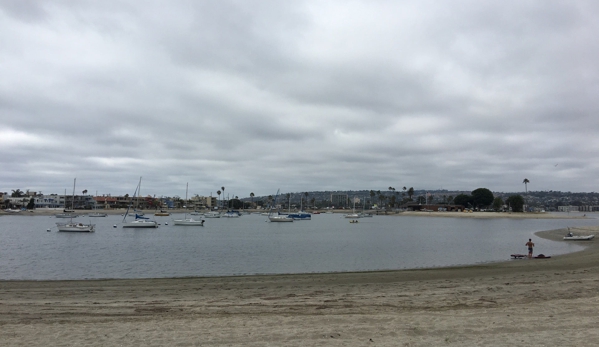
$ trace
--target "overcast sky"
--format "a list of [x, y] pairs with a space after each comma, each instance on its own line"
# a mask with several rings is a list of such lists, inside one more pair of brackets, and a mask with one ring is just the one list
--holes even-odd
[[529, 178], [528, 190], [599, 191], [599, 71], [599, 1], [586, 1], [394, 1], [160, 1], [0, 0], [0, 191], [9, 193], [16, 189], [58, 193], [71, 192], [74, 178], [79, 192], [85, 189], [91, 194], [132, 194], [143, 175], [141, 195], [184, 196], [187, 181], [190, 195], [215, 195], [222, 185], [231, 196], [267, 195], [276, 193], [327, 190], [386, 190], [389, 186], [470, 191], [480, 187], [503, 192], [524, 191], [523, 178]]

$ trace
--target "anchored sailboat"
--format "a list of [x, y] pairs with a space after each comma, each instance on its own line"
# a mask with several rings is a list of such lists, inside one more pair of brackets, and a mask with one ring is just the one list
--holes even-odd
[[[56, 223], [57, 225], [58, 231], [65, 232], [94, 232], [95, 224], [91, 224], [77, 223], [72, 220], [73, 216], [71, 215], [69, 223]], [[71, 209], [72, 211], [74, 208], [74, 196], [75, 192], [76, 178], [74, 180]]]
[[[195, 220], [192, 218], [187, 218], [187, 207], [184, 218], [184, 219], [173, 220], [174, 225], [193, 226], [203, 226], [204, 222], [204, 220]], [[187, 182], [186, 189], [186, 198], [185, 200], [187, 205], [188, 191], [188, 184]]]
[[[124, 216], [122, 224], [122, 228], [157, 228], [159, 224], [155, 221], [151, 221], [146, 217], [144, 217], [136, 213], [135, 216], [135, 220], [127, 222], [124, 220], [127, 218], [129, 210], [132, 204], [130, 203]], [[133, 196], [136, 197], [141, 184], [141, 176], [138, 186], [135, 191]]]

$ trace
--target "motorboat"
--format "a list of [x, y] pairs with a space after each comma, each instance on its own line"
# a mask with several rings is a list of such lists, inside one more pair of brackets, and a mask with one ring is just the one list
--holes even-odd
[[167, 211], [162, 211], [162, 210], [159, 212], [154, 213], [154, 216], [170, 216], [170, 213]]
[[210, 212], [208, 212], [204, 214], [204, 218], [220, 218], [221, 216], [218, 212], [212, 211]]

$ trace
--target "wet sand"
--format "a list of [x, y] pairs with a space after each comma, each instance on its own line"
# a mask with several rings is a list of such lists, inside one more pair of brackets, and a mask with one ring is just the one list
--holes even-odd
[[[379, 272], [203, 278], [71, 281], [0, 281], [0, 340], [3, 346], [517, 346], [590, 346], [599, 341], [599, 250], [596, 241], [586, 241], [586, 250], [549, 259], [517, 260], [474, 266]], [[566, 229], [537, 233], [541, 237], [561, 241]], [[573, 229], [576, 234], [599, 233], [599, 226]]]

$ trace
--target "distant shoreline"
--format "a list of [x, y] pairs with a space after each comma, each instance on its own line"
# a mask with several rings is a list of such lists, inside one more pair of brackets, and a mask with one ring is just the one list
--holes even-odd
[[[405, 211], [401, 212], [376, 210], [366, 210], [365, 212], [375, 215], [386, 216], [399, 216], [435, 217], [456, 218], [479, 218], [483, 219], [502, 218], [531, 219], [584, 219], [589, 217], [571, 215], [565, 212], [545, 213], [539, 213], [519, 212], [515, 213], [509, 212], [458, 212], [434, 211], [430, 212], [414, 211]], [[56, 214], [63, 213], [63, 209], [37, 209], [35, 210], [22, 211], [18, 213], [13, 213], [0, 210], [0, 215], [37, 216], [52, 216]], [[75, 210], [74, 214], [81, 215], [88, 214], [97, 212], [112, 215], [124, 215], [128, 210], [124, 208], [122, 209], [98, 210]], [[351, 210], [336, 209], [334, 210], [320, 210], [315, 212], [322, 214], [331, 212], [335, 214], [342, 214], [351, 213]], [[186, 213], [194, 212], [193, 210], [175, 209], [169, 209], [167, 212], [171, 214]], [[153, 215], [161, 212], [154, 210], [142, 210], [147, 215]], [[268, 212], [265, 210], [253, 210], [241, 210], [251, 213], [257, 213]], [[201, 213], [211, 212], [207, 210], [199, 211]], [[308, 213], [315, 213], [309, 210]], [[129, 213], [135, 213], [130, 210]], [[317, 218], [316, 214], [313, 218]]]

